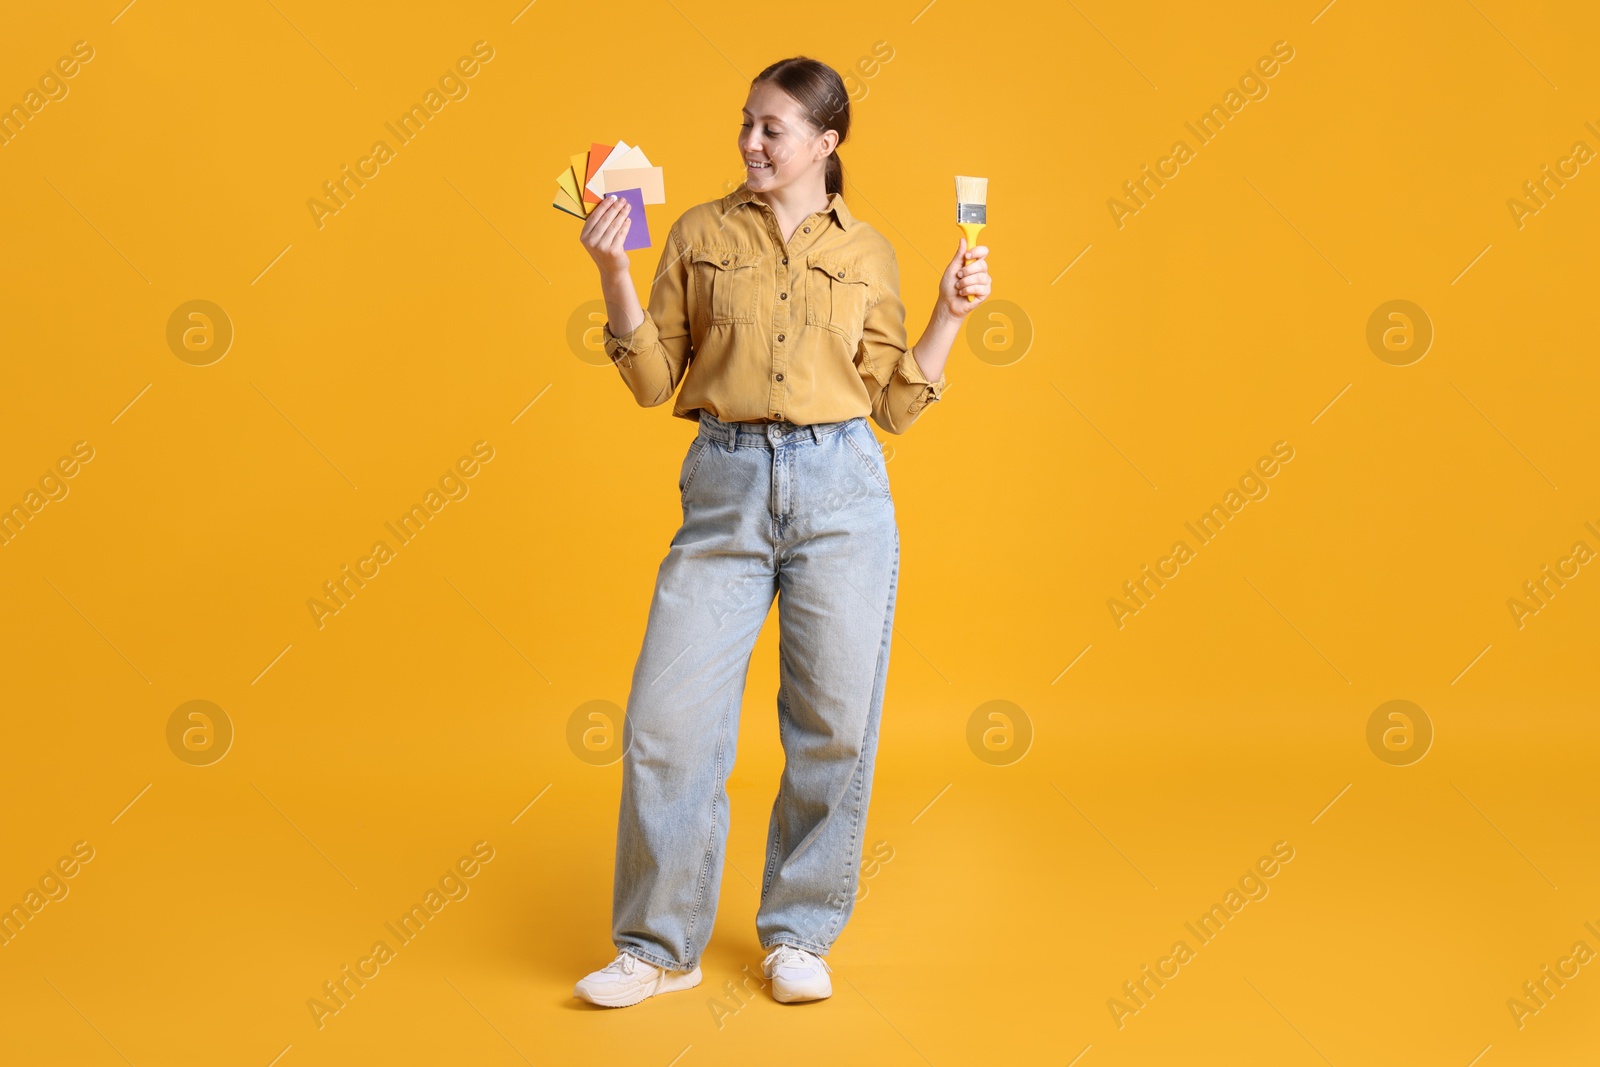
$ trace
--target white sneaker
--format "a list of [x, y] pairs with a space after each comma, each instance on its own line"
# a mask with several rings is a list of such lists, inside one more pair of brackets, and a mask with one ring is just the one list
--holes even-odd
[[773, 997], [779, 1002], [786, 1003], [823, 999], [831, 996], [832, 989], [828, 965], [821, 957], [809, 951], [785, 944], [778, 944], [764, 960], [763, 971], [772, 982]]
[[600, 970], [591, 973], [576, 983], [573, 996], [593, 1004], [605, 1007], [621, 1007], [636, 1004], [656, 994], [692, 988], [701, 982], [701, 969], [697, 966], [691, 971], [673, 971], [661, 968], [620, 951], [615, 960]]

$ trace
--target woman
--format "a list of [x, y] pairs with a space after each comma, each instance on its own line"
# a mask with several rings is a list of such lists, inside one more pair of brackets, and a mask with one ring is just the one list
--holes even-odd
[[982, 247], [961, 246], [941, 279], [936, 307], [921, 340], [908, 349], [893, 246], [845, 207], [837, 146], [850, 130], [849, 101], [839, 74], [821, 62], [797, 56], [767, 67], [751, 84], [738, 141], [747, 179], [734, 193], [685, 211], [665, 239], [647, 313], [640, 307], [622, 248], [629, 224], [627, 201], [606, 197], [585, 220], [580, 239], [599, 267], [607, 311], [605, 347], [640, 405], [662, 405], [681, 384], [673, 414], [699, 424], [679, 472], [683, 521], [660, 568], [627, 708], [613, 903], [614, 962], [577, 982], [576, 997], [612, 1008], [697, 985], [718, 899], [728, 821], [727, 792], [749, 655], [775, 594], [779, 596], [781, 680], [777, 712], [786, 762], [770, 823], [757, 929], [775, 999], [792, 1003], [831, 995], [825, 955], [853, 909], [887, 668], [899, 556], [898, 534], [884, 461], [866, 416], [890, 433], [901, 434], [945, 388], [943, 369], [962, 320], [991, 290]]

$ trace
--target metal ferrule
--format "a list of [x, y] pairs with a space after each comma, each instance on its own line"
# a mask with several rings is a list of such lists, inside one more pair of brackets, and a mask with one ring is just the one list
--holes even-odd
[[958, 203], [958, 223], [971, 223], [986, 224], [986, 204], [976, 204]]

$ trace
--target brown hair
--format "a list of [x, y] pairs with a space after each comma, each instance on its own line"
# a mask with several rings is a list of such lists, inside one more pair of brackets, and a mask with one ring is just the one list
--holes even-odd
[[[751, 84], [769, 80], [798, 102], [808, 121], [819, 131], [835, 130], [841, 144], [848, 136], [851, 118], [849, 97], [841, 77], [833, 68], [817, 60], [801, 55], [774, 62], [758, 74]], [[836, 146], [825, 162], [825, 190], [828, 195], [843, 193], [843, 170]]]

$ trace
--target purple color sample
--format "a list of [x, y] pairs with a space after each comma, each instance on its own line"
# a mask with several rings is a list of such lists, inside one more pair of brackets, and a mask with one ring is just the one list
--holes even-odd
[[642, 189], [633, 188], [618, 190], [608, 190], [604, 197], [616, 196], [627, 200], [631, 207], [629, 218], [629, 230], [622, 250], [626, 251], [652, 247], [647, 224]]

